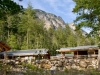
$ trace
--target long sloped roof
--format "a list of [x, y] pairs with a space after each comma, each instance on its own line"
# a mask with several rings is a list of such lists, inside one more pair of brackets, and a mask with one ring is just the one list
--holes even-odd
[[98, 50], [99, 49], [98, 46], [79, 46], [75, 47], [71, 47], [65, 48], [60, 48], [60, 50], [56, 50], [56, 51], [61, 52], [67, 52], [80, 51], [93, 50]]
[[9, 51], [11, 49], [7, 44], [2, 41], [0, 41], [0, 52]]
[[[33, 55], [40, 55], [38, 54], [43, 55], [47, 54], [47, 51], [49, 50], [45, 49], [33, 49], [31, 50], [22, 50], [10, 51], [7, 52], [8, 56], [20, 56]], [[0, 54], [4, 54], [4, 52], [0, 53]]]

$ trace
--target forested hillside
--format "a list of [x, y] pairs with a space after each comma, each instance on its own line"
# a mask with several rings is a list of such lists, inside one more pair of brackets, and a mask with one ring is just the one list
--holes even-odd
[[1, 19], [0, 22], [0, 37], [1, 41], [3, 41], [7, 43], [12, 49], [13, 50], [29, 49], [46, 48], [50, 50], [51, 52], [51, 54], [55, 54], [57, 52], [54, 50], [64, 47], [69, 47], [83, 45], [93, 45], [97, 43], [97, 39], [93, 40], [95, 39], [93, 37], [89, 37], [83, 36], [81, 31], [79, 30], [74, 33], [73, 32], [69, 26], [67, 25], [69, 24], [65, 24], [65, 26], [63, 29], [62, 26], [59, 26], [55, 29], [54, 25], [51, 24], [49, 29], [46, 29], [45, 25], [45, 21], [42, 20], [37, 17], [35, 10], [33, 10], [33, 9], [29, 4], [28, 8], [27, 8], [22, 12], [12, 15], [13, 14], [6, 14], [6, 19]]

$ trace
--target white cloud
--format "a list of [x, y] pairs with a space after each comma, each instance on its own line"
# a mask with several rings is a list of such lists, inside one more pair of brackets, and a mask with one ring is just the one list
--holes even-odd
[[[51, 6], [56, 13], [60, 13], [64, 15], [65, 13], [65, 15], [68, 14], [73, 15], [72, 10], [75, 5], [72, 0], [42, 0]], [[61, 10], [61, 8], [62, 8], [62, 9]]]
[[59, 9], [59, 7], [63, 7], [65, 9], [67, 6], [69, 9], [73, 9], [71, 8], [75, 5], [74, 4], [72, 0], [42, 0], [45, 2], [51, 6], [51, 7], [55, 9]]
[[44, 6], [43, 8], [43, 5], [37, 0], [32, 0], [31, 2], [33, 6], [33, 8], [42, 9], [42, 10], [46, 10]]
[[[33, 8], [38, 9], [44, 10], [44, 11], [55, 14], [55, 15], [60, 16], [61, 16], [66, 22], [68, 18], [69, 19], [70, 16], [70, 21], [71, 21], [77, 16], [73, 14], [72, 11], [72, 10], [75, 5], [75, 3], [71, 0], [24, 0], [21, 2], [19, 3], [21, 4], [25, 7], [27, 7], [27, 3], [30, 1], [33, 6]], [[18, 0], [13, 0], [16, 1], [18, 2]], [[68, 19], [68, 21], [69, 21], [69, 20]]]
[[46, 10], [45, 7], [42, 6], [40, 2], [39, 4], [39, 0], [24, 0], [22, 1], [14, 0], [15, 2], [21, 5], [23, 5], [24, 8], [27, 8], [28, 7], [28, 3], [31, 3], [32, 7], [35, 8], [39, 9]]

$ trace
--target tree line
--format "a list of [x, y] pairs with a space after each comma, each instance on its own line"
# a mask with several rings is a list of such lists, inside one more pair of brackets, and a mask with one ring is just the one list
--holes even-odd
[[[93, 45], [97, 43], [98, 41], [98, 39], [96, 39], [93, 37], [89, 37], [83, 36], [81, 30], [74, 31], [76, 32], [74, 34], [73, 32], [68, 25], [67, 23], [65, 27], [65, 28], [58, 27], [56, 30], [52, 24], [51, 26], [48, 30], [44, 27], [45, 25], [44, 21], [41, 20], [37, 18], [35, 10], [33, 9], [31, 5], [27, 5], [29, 6], [25, 9], [21, 9], [24, 10], [18, 13], [12, 14], [7, 13], [5, 14], [5, 18], [1, 19], [0, 20], [0, 39], [8, 44], [12, 49], [13, 50], [17, 50], [34, 49], [38, 49], [45, 48], [50, 50], [51, 54], [51, 55], [55, 55], [56, 54], [56, 50], [60, 48], [69, 47], [81, 46], [88, 45]], [[2, 8], [1, 10], [3, 10]]]

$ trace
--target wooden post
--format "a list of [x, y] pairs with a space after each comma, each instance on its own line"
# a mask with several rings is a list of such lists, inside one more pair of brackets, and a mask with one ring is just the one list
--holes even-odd
[[63, 56], [65, 57], [65, 52], [63, 52]]
[[4, 58], [6, 61], [8, 57], [7, 56], [7, 51], [6, 50], [4, 54]]
[[77, 60], [78, 58], [78, 50], [77, 52]]
[[100, 48], [98, 51], [98, 69], [100, 72]]
[[95, 49], [94, 52], [93, 58], [97, 57], [96, 56]]
[[94, 51], [94, 56], [95, 54], [95, 49]]
[[61, 57], [63, 55], [62, 51], [61, 53]]

